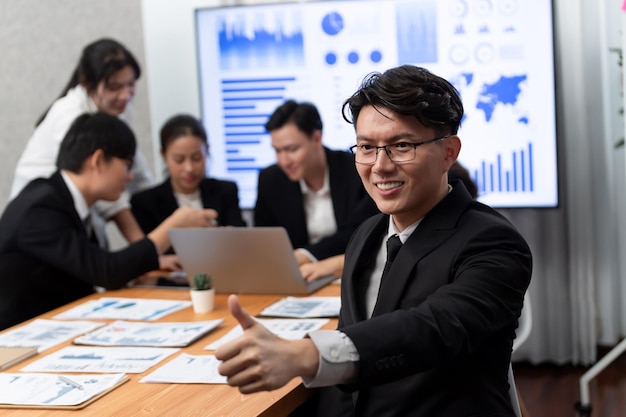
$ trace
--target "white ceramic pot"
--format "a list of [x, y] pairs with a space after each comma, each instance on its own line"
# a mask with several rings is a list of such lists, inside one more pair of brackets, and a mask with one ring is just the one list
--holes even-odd
[[190, 291], [191, 299], [193, 307], [195, 313], [206, 313], [212, 311], [214, 307], [215, 289], [205, 290], [199, 290], [191, 289]]

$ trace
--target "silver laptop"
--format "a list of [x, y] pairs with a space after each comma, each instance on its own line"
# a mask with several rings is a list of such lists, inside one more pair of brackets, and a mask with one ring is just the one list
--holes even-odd
[[336, 278], [332, 275], [307, 283], [302, 277], [289, 239], [285, 229], [281, 227], [222, 227], [220, 228], [185, 228], [169, 229], [169, 235], [174, 249], [189, 280], [197, 273], [208, 273], [212, 278], [217, 293], [251, 294], [307, 294], [324, 286]]

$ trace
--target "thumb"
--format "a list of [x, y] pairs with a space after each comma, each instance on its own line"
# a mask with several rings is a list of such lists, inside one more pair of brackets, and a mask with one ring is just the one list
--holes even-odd
[[257, 321], [251, 316], [248, 313], [241, 305], [236, 295], [231, 294], [228, 299], [228, 305], [231, 315], [238, 321], [241, 326], [243, 330], [245, 330], [253, 326]]

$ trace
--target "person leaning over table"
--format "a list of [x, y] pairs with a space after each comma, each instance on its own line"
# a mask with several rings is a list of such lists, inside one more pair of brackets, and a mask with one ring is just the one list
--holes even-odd
[[[129, 118], [130, 106], [141, 72], [139, 64], [131, 52], [116, 40], [106, 38], [95, 41], [85, 46], [67, 85], [61, 94], [43, 114], [38, 120], [34, 131], [17, 163], [10, 195], [12, 200], [32, 179], [49, 176], [56, 170], [55, 163], [61, 142], [75, 118], [84, 113], [104, 112], [116, 116], [127, 122]], [[97, 230], [97, 235], [103, 247], [107, 246], [104, 220], [114, 220], [119, 230], [129, 243], [142, 239], [144, 235], [131, 213], [127, 193], [123, 193], [116, 201], [99, 202], [95, 203], [96, 214], [94, 220]], [[154, 185], [153, 176], [142, 153], [137, 151], [133, 159], [133, 178], [128, 186], [128, 191], [133, 192]]]
[[362, 221], [378, 212], [374, 203], [364, 190], [354, 167], [354, 157], [348, 152], [328, 149], [322, 143], [322, 120], [316, 107], [310, 103], [298, 103], [290, 99], [276, 109], [264, 125], [271, 137], [271, 144], [275, 151], [277, 163], [261, 170], [258, 177], [257, 198], [254, 210], [254, 226], [280, 226], [286, 228], [299, 265], [324, 259], [334, 255], [344, 253], [350, 235]]
[[[472, 199], [460, 180], [449, 185], [447, 172], [458, 157], [461, 145], [457, 132], [464, 110], [458, 93], [450, 83], [422, 68], [408, 65], [369, 75], [355, 94], [344, 103], [344, 118], [348, 109], [356, 131], [355, 162], [362, 182], [382, 213], [369, 219], [356, 230], [347, 248], [341, 287], [341, 307], [337, 331], [315, 331], [302, 340], [284, 340], [271, 333], [244, 311], [236, 295], [231, 295], [228, 301], [231, 312], [245, 330], [243, 335], [216, 350], [220, 373], [243, 393], [277, 389], [299, 375], [308, 387], [328, 386], [319, 392], [318, 415], [448, 417], [475, 416], [514, 417], [509, 394], [508, 375], [513, 339], [531, 275], [532, 259], [528, 245], [514, 227], [495, 210]], [[402, 243], [387, 273], [383, 274], [388, 241]]]
[[78, 116], [61, 143], [57, 159], [57, 170], [51, 177], [32, 180], [8, 205], [0, 218], [0, 330], [73, 301], [94, 292], [94, 285], [116, 290], [138, 276], [159, 267], [159, 255], [170, 246], [167, 230], [174, 227], [206, 227], [217, 217], [214, 210], [199, 210], [189, 207], [180, 207], [144, 238], [118, 251], [109, 252], [101, 248], [94, 238], [90, 218], [94, 203], [99, 200], [112, 201], [118, 199], [133, 175], [131, 171], [136, 147], [135, 137], [126, 124], [115, 116], [100, 112]]

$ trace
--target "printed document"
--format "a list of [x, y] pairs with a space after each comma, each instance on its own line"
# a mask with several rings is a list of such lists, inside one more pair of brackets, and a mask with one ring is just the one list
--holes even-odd
[[[280, 337], [287, 339], [294, 340], [303, 338], [309, 332], [314, 331], [319, 329], [330, 321], [327, 319], [258, 319], [257, 321], [264, 325], [266, 328]], [[242, 328], [239, 324], [221, 338], [206, 346], [204, 350], [215, 350], [223, 344], [231, 341], [239, 337], [243, 334]]]
[[84, 345], [107, 346], [141, 346], [164, 347], [184, 347], [205, 335], [223, 323], [223, 318], [218, 320], [191, 322], [167, 322], [151, 323], [139, 322], [117, 321], [95, 331], [73, 340], [75, 344]]
[[194, 383], [217, 384], [227, 384], [227, 379], [218, 373], [218, 367], [221, 362], [216, 359], [214, 355], [194, 355], [183, 353], [157, 369], [140, 380], [139, 382], [154, 383]]

